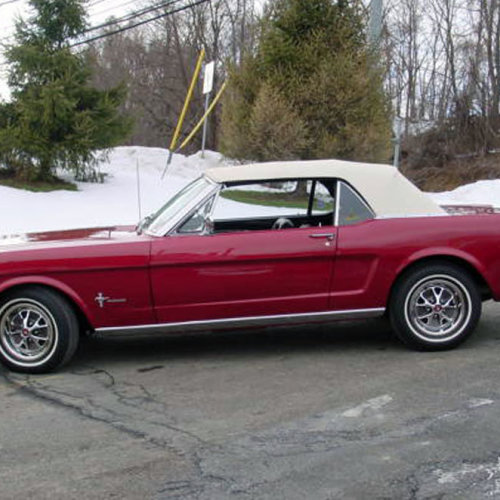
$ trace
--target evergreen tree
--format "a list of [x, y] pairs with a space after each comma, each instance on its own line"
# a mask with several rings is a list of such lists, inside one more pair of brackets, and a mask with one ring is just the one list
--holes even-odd
[[96, 164], [96, 152], [115, 146], [127, 136], [131, 129], [131, 121], [117, 112], [126, 95], [126, 88], [121, 86], [104, 91], [98, 91], [90, 86], [90, 63], [84, 52], [72, 52], [69, 41], [82, 33], [87, 28], [83, 0], [29, 0], [34, 15], [26, 20], [18, 20], [16, 27], [15, 43], [5, 52], [10, 67], [9, 80], [12, 96], [12, 102], [0, 105], [0, 161], [17, 176], [32, 180], [53, 180], [57, 168], [63, 168], [74, 173], [77, 179], [90, 179]]
[[[239, 158], [262, 160], [270, 160], [302, 158], [307, 159], [334, 157], [354, 160], [385, 161], [390, 153], [390, 109], [383, 91], [382, 75], [366, 42], [361, 7], [357, 0], [274, 0], [262, 21], [262, 29], [257, 54], [245, 56], [241, 66], [231, 68], [231, 78], [223, 109], [221, 147], [226, 154]], [[275, 141], [275, 134], [268, 134], [265, 129], [270, 123], [255, 123], [256, 111], [268, 107], [269, 95], [282, 105], [267, 110], [275, 127], [291, 134], [287, 139], [282, 137], [281, 143], [288, 146], [279, 150], [267, 144], [267, 140]], [[302, 128], [281, 126], [295, 119]], [[256, 148], [256, 139], [261, 143], [260, 155]]]

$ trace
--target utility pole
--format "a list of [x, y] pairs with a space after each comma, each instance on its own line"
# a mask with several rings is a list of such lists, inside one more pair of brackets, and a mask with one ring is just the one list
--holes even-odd
[[[376, 53], [380, 50], [380, 44], [382, 36], [383, 24], [383, 0], [372, 0], [369, 7], [370, 11], [369, 29], [368, 38], [370, 44]], [[393, 164], [396, 168], [400, 168], [402, 136], [402, 121], [401, 117], [396, 117], [393, 124], [394, 126], [394, 160]]]
[[395, 134], [394, 145], [395, 143], [394, 152], [394, 159], [393, 166], [399, 169], [400, 165], [401, 155], [402, 131], [403, 121], [401, 117], [396, 117], [395, 122], [394, 130]]
[[370, 7], [369, 37], [369, 43], [375, 47], [379, 45], [382, 34], [383, 20], [383, 0], [371, 0]]

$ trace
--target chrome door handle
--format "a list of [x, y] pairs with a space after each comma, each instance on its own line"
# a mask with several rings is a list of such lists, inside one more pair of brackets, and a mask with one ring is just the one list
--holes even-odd
[[335, 233], [313, 233], [315, 234], [310, 234], [309, 237], [315, 239], [327, 239], [331, 241], [335, 239]]

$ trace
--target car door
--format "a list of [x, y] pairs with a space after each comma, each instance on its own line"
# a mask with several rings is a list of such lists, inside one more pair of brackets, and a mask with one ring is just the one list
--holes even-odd
[[[392, 280], [391, 275], [387, 276], [381, 273], [380, 264], [381, 257], [380, 248], [380, 242], [388, 239], [386, 235], [382, 236], [373, 212], [360, 195], [347, 183], [339, 182], [339, 190], [337, 241], [337, 249], [335, 261], [335, 274], [332, 283], [332, 290], [329, 307], [335, 310], [359, 310], [384, 306], [385, 296], [380, 293], [380, 288], [373, 285], [378, 281]], [[391, 249], [387, 247], [384, 251], [386, 255], [390, 255]]]
[[[336, 244], [332, 212], [329, 225], [296, 227], [283, 229], [260, 229], [269, 218], [253, 218], [246, 213], [245, 224], [253, 230], [240, 230], [237, 223], [232, 222], [232, 229], [212, 234], [177, 234], [155, 239], [152, 244], [151, 263], [151, 279], [157, 319], [160, 323], [209, 320], [213, 319], [297, 314], [327, 310]], [[248, 203], [244, 210], [253, 210], [261, 214], [264, 207], [260, 205], [250, 207]], [[276, 215], [286, 215], [281, 206]], [[302, 215], [294, 215], [296, 224]], [[235, 202], [229, 212], [240, 203]]]

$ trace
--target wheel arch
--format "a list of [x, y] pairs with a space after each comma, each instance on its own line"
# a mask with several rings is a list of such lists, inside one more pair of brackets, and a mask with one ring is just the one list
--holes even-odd
[[387, 303], [387, 311], [390, 308], [394, 291], [398, 283], [409, 274], [420, 267], [431, 264], [452, 264], [460, 268], [469, 274], [476, 284], [480, 293], [482, 300], [490, 300], [493, 296], [492, 289], [478, 267], [477, 263], [473, 262], [468, 257], [443, 253], [421, 256], [415, 258], [401, 266], [391, 287]]
[[0, 284], [0, 301], [7, 295], [12, 292], [20, 289], [32, 287], [44, 288], [53, 291], [65, 299], [72, 308], [76, 316], [82, 333], [89, 330], [93, 330], [93, 322], [90, 312], [81, 298], [76, 292], [66, 285], [56, 280], [44, 277], [35, 277], [24, 277], [6, 281]]

